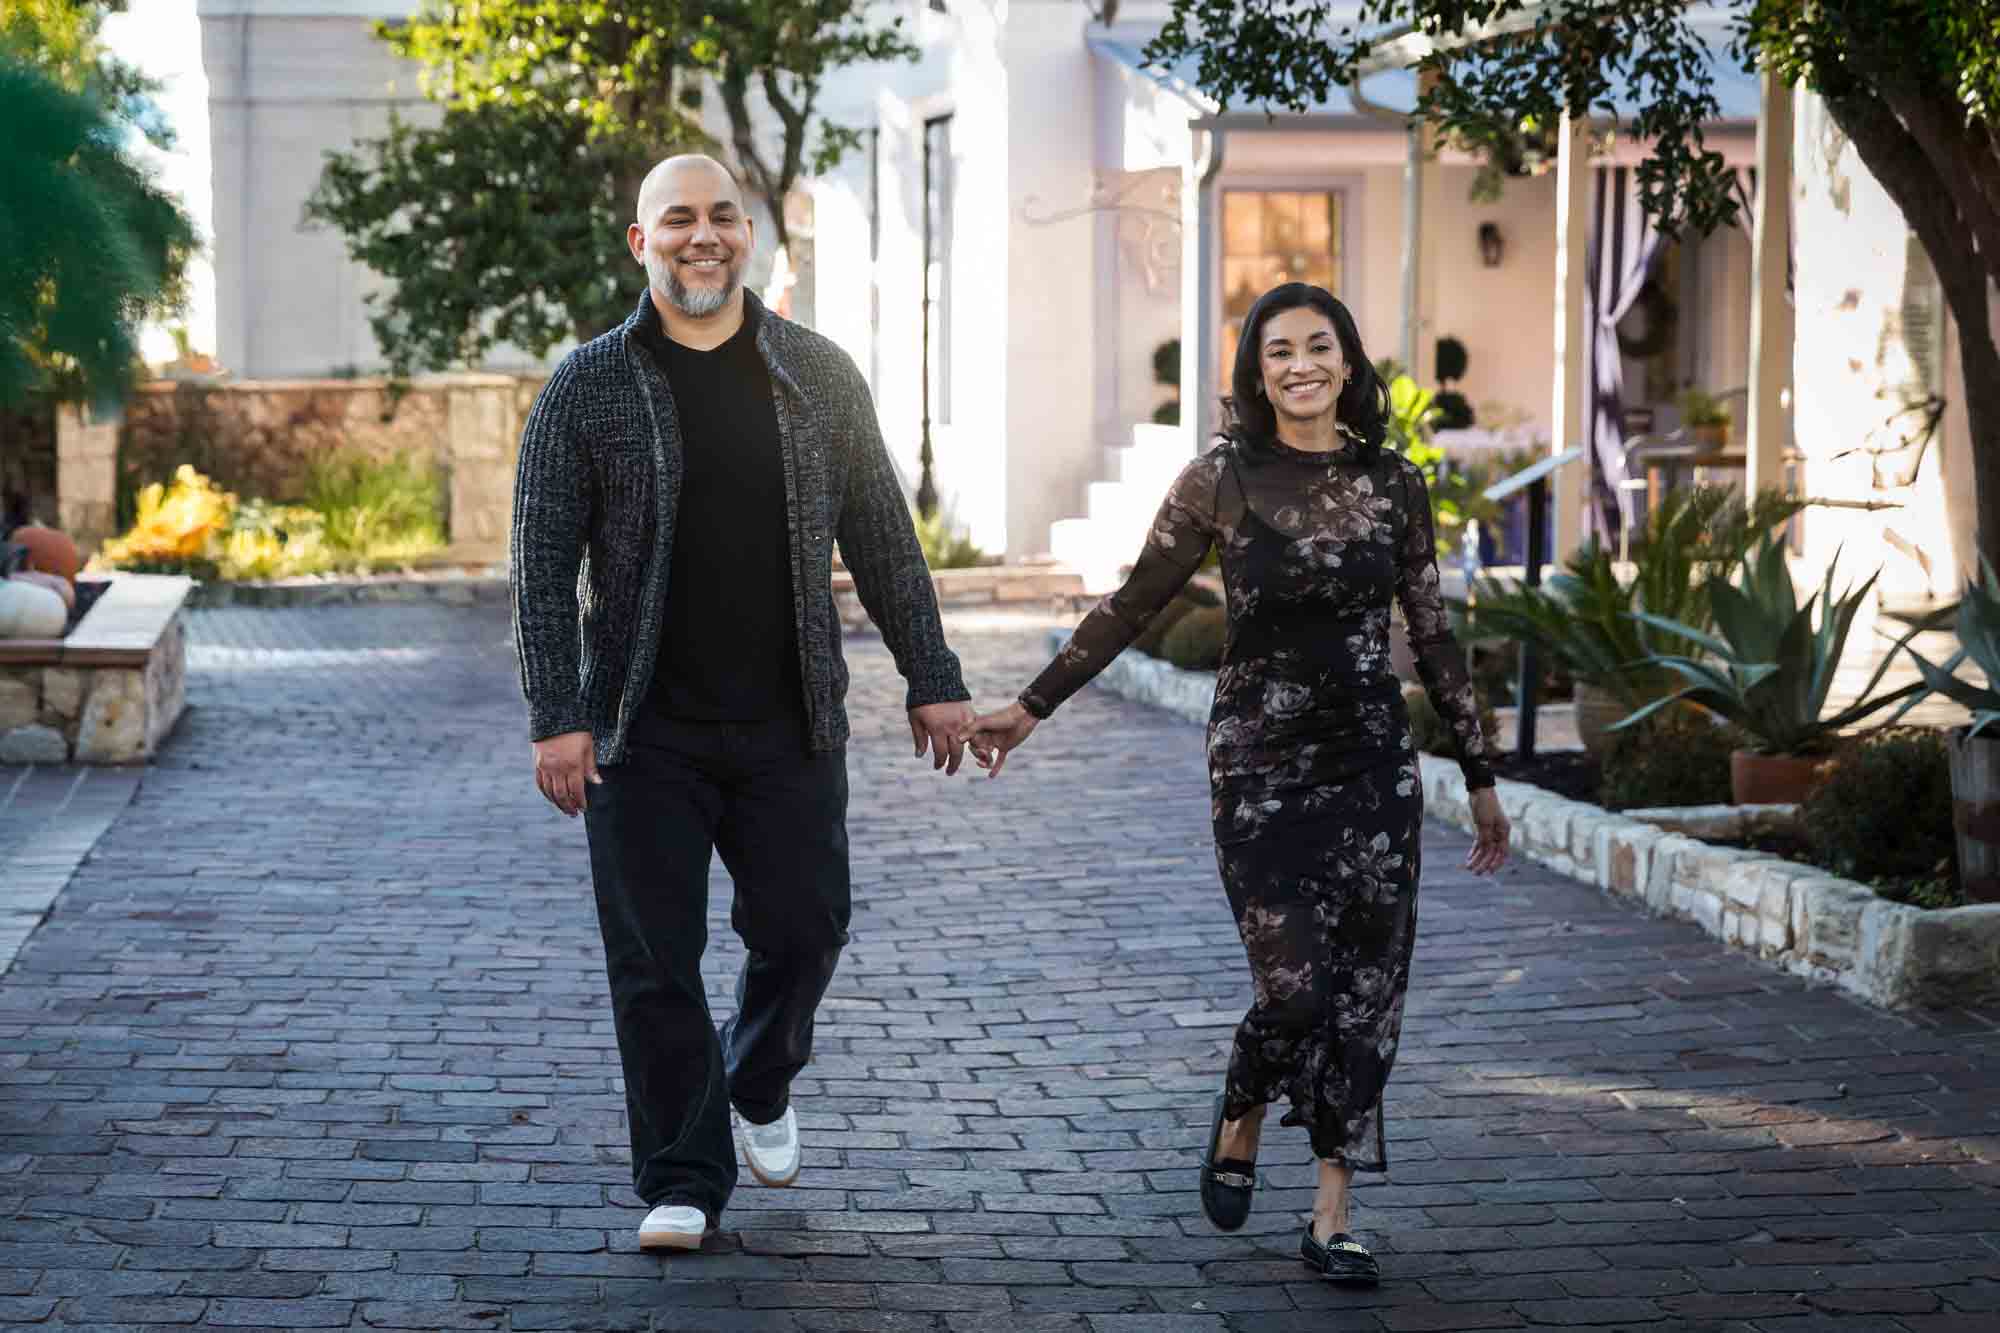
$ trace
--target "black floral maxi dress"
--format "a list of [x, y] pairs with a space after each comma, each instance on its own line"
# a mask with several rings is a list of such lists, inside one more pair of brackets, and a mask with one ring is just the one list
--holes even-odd
[[1237, 1029], [1226, 1081], [1226, 1116], [1287, 1096], [1293, 1107], [1282, 1123], [1307, 1127], [1316, 1156], [1363, 1170], [1387, 1170], [1380, 1102], [1397, 1049], [1415, 934], [1423, 791], [1400, 685], [1390, 663], [1391, 597], [1401, 602], [1420, 678], [1455, 737], [1469, 788], [1494, 782], [1466, 665], [1440, 597], [1431, 511], [1422, 474], [1402, 456], [1386, 450], [1365, 464], [1352, 441], [1330, 455], [1270, 444], [1221, 443], [1188, 465], [1171, 488], [1129, 579], [1088, 614], [1065, 647], [1020, 698], [1029, 712], [1044, 718], [1118, 655], [1197, 570], [1212, 543], [1219, 546], [1229, 632], [1207, 735], [1219, 870], [1252, 968], [1254, 1003]]

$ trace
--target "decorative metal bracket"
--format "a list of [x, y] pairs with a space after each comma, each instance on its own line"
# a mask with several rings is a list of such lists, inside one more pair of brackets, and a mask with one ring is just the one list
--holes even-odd
[[1137, 171], [1095, 170], [1088, 200], [1077, 206], [1048, 210], [1038, 195], [1027, 196], [1019, 206], [1018, 215], [1027, 226], [1050, 226], [1091, 214], [1110, 214], [1115, 217], [1117, 245], [1130, 264], [1140, 272], [1150, 293], [1155, 295], [1178, 284], [1181, 254], [1181, 170], [1174, 166]]

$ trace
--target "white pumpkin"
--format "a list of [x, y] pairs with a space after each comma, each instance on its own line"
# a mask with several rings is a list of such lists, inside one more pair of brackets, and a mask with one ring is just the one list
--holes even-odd
[[69, 615], [62, 598], [48, 588], [31, 581], [10, 578], [0, 581], [0, 639], [44, 639], [60, 637]]

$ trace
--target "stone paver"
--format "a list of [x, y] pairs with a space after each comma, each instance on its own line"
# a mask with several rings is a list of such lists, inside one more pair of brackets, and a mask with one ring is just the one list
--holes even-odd
[[0, 768], [0, 977], [5, 972], [78, 866], [136, 793], [143, 773], [137, 768], [28, 765]]
[[[808, 1163], [797, 1189], [742, 1188], [710, 1253], [664, 1260], [636, 1253], [616, 1069], [580, 827], [545, 810], [529, 781], [507, 619], [497, 607], [380, 606], [195, 614], [190, 712], [175, 739], [0, 981], [0, 1326], [453, 1329], [861, 1330], [865, 1333], [1243, 1333], [1579, 1326], [1703, 1330], [1992, 1330], [2000, 1309], [2000, 1015], [1875, 1013], [1530, 867], [1486, 884], [1456, 871], [1464, 840], [1432, 832], [1416, 983], [1389, 1115], [1393, 1179], [1362, 1189], [1360, 1219], [1389, 1272], [1378, 1292], [1346, 1293], [1308, 1281], [1292, 1250], [1312, 1178], [1304, 1136], [1273, 1125], [1253, 1224], [1221, 1236], [1199, 1217], [1193, 1167], [1247, 972], [1214, 876], [1198, 728], [1092, 690], [1043, 730], [1000, 781], [938, 779], [911, 759], [895, 675], [879, 642], [853, 638], [855, 937], [822, 1017], [817, 1060], [797, 1089]], [[1040, 661], [1039, 629], [959, 619], [953, 634], [985, 699], [1005, 698]], [[710, 981], [718, 1013], [740, 957], [717, 876]]]

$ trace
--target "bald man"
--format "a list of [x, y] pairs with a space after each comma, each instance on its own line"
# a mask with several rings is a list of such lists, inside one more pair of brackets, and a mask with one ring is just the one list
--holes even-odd
[[[951, 775], [961, 764], [960, 727], [973, 717], [957, 659], [945, 644], [932, 584], [861, 373], [832, 342], [767, 310], [741, 285], [754, 234], [737, 181], [710, 157], [666, 159], [644, 179], [627, 242], [648, 283], [626, 323], [565, 357], [538, 398], [522, 435], [513, 534], [515, 628], [539, 791], [565, 816], [584, 815], [626, 1092], [636, 1191], [650, 1209], [639, 1231], [643, 1248], [696, 1249], [716, 1226], [737, 1181], [737, 1146], [760, 1183], [787, 1186], [798, 1176], [801, 1146], [788, 1089], [809, 1058], [814, 1014], [834, 971], [849, 925], [845, 690], [848, 676], [830, 581], [834, 542], [908, 684], [906, 705], [916, 753]], [[733, 1016], [717, 1034], [701, 980], [710, 857], [718, 851], [733, 881], [732, 924], [748, 948]]]

